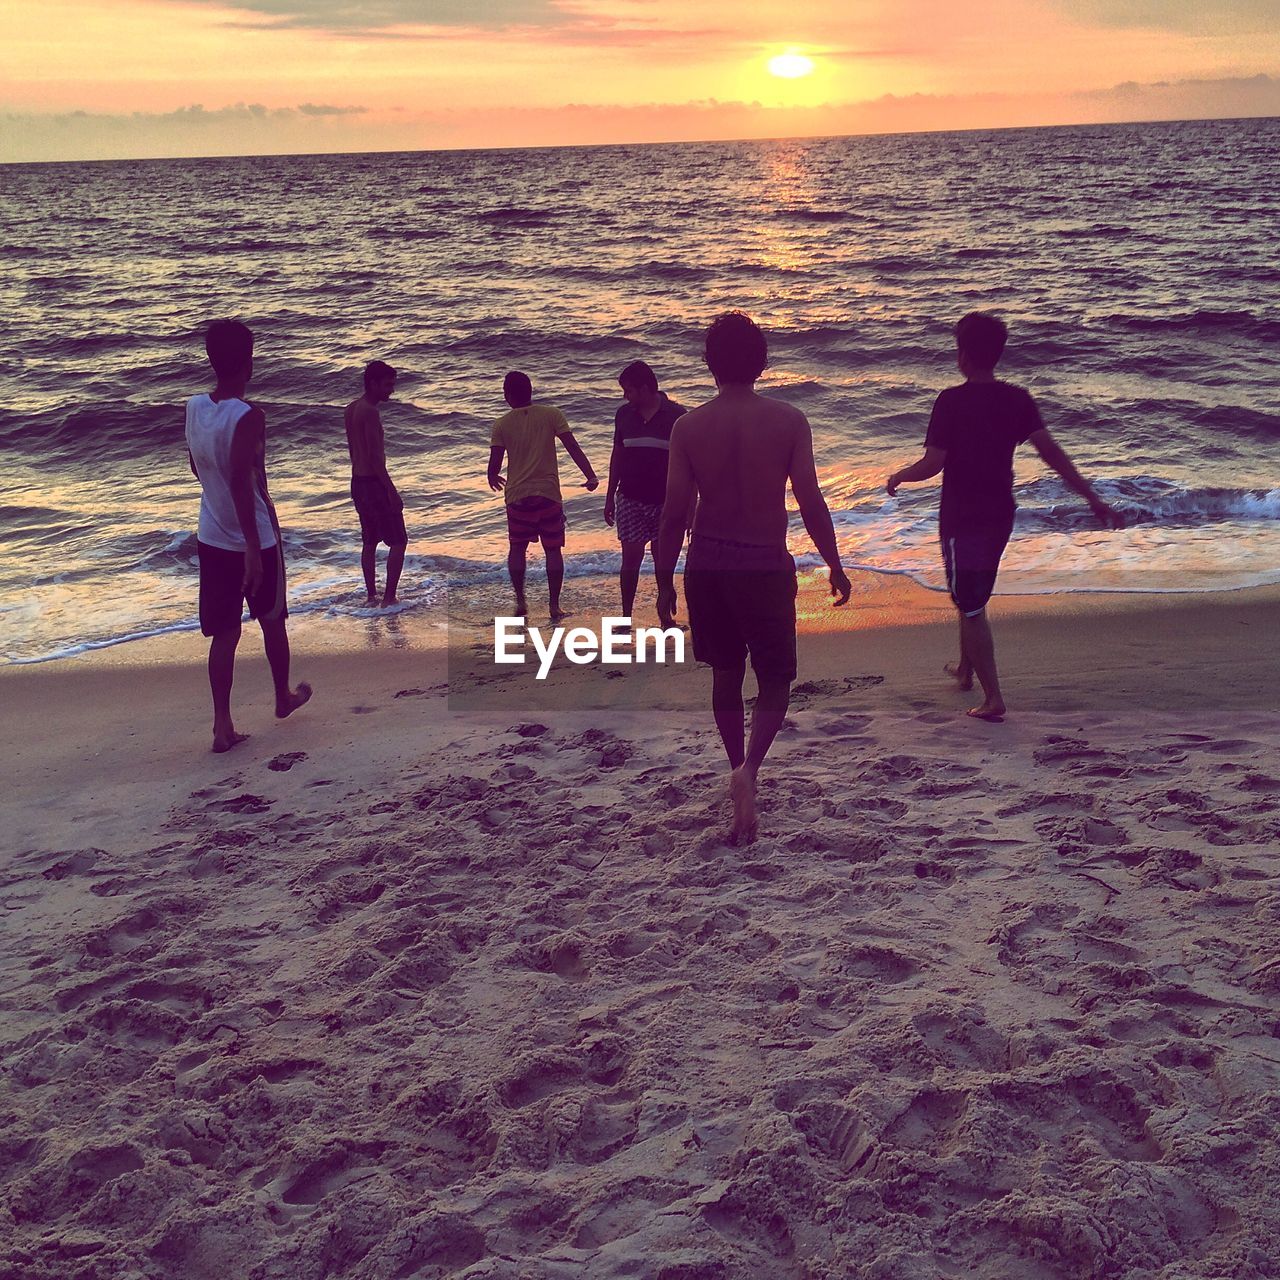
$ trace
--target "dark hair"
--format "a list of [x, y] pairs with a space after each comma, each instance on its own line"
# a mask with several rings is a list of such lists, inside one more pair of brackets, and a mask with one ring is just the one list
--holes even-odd
[[970, 312], [956, 324], [955, 334], [958, 350], [976, 367], [983, 370], [994, 369], [1004, 350], [1008, 335], [1008, 329], [1004, 322], [993, 314], [981, 312]]
[[718, 316], [707, 329], [705, 341], [705, 362], [718, 383], [753, 383], [768, 364], [768, 346], [764, 335], [755, 323], [745, 314], [739, 311], [731, 311]]
[[641, 360], [636, 360], [623, 369], [618, 378], [619, 384], [625, 387], [630, 386], [642, 390], [657, 391], [659, 384], [655, 373], [647, 363]]
[[515, 402], [515, 407], [523, 407], [529, 404], [532, 398], [532, 384], [528, 375], [520, 371], [510, 371], [504, 378], [504, 395], [511, 401]]
[[252, 358], [254, 343], [254, 333], [242, 322], [230, 319], [212, 321], [207, 330], [205, 337], [205, 349], [209, 360], [217, 376], [221, 378], [233, 378], [240, 374]]
[[379, 360], [375, 360], [368, 363], [363, 374], [364, 385], [366, 392], [371, 391], [373, 380], [389, 376], [394, 379], [396, 375], [396, 371], [391, 365]]

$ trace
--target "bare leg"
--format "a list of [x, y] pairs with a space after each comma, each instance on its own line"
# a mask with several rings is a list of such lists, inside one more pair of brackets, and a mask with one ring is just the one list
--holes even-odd
[[234, 673], [234, 661], [241, 634], [241, 628], [238, 622], [234, 627], [218, 633], [211, 638], [208, 661], [208, 671], [214, 711], [212, 752], [224, 753], [246, 739], [248, 735], [237, 733], [234, 727], [230, 704]]
[[275, 690], [277, 718], [284, 718], [309, 701], [312, 695], [312, 687], [303, 681], [293, 690], [289, 685], [290, 649], [285, 620], [260, 622], [265, 648]]
[[645, 555], [647, 543], [622, 543], [622, 564], [620, 574], [620, 581], [623, 617], [632, 617], [639, 578]]
[[387, 565], [386, 587], [382, 602], [383, 607], [397, 603], [397, 588], [403, 566], [407, 543], [390, 546]]
[[784, 721], [789, 704], [791, 680], [761, 679], [752, 718], [751, 731], [745, 759], [733, 772], [730, 782], [730, 794], [734, 807], [734, 822], [732, 834], [735, 840], [748, 843], [755, 837], [757, 825], [755, 803], [757, 773]]
[[523, 617], [527, 612], [525, 589], [527, 543], [510, 543], [507, 564], [515, 596], [515, 606], [516, 614]]
[[554, 621], [567, 615], [561, 608], [560, 599], [564, 576], [563, 548], [554, 548], [544, 548], [545, 552], [549, 595], [549, 605], [550, 617]]
[[742, 693], [745, 671], [745, 662], [733, 668], [714, 668], [713, 675], [712, 707], [715, 722], [723, 743], [731, 771], [741, 767], [745, 757], [744, 707]]
[[992, 632], [985, 611], [973, 617], [962, 617], [961, 622], [964, 649], [985, 695], [983, 703], [969, 710], [968, 714], [977, 718], [997, 720], [1005, 715], [1006, 707], [999, 685]]
[[959, 688], [966, 691], [973, 688], [973, 666], [967, 654], [965, 647], [965, 621], [964, 616], [960, 615], [960, 656], [956, 664], [946, 664], [943, 670], [956, 681]]
[[378, 543], [366, 541], [362, 543], [361, 564], [369, 605], [376, 605], [377, 600], [376, 581], [376, 567]]

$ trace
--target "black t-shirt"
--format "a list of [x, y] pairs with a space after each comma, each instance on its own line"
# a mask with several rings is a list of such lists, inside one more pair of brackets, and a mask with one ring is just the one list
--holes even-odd
[[676, 420], [687, 411], [684, 407], [662, 394], [660, 407], [647, 422], [633, 405], [624, 402], [615, 415], [614, 445], [621, 450], [619, 492], [628, 499], [653, 505], [661, 505], [665, 497], [671, 430]]
[[1034, 399], [1024, 388], [998, 381], [987, 383], [968, 382], [942, 391], [935, 402], [924, 444], [946, 449], [939, 521], [944, 528], [984, 526], [1012, 521], [1016, 506], [1013, 494], [1013, 458], [1016, 448], [1043, 425]]

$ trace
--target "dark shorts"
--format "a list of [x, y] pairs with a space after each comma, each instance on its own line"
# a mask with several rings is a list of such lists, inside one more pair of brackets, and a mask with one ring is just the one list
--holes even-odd
[[[198, 542], [199, 582], [199, 615], [202, 634], [212, 636], [240, 625], [246, 598], [243, 591], [244, 553], [215, 547]], [[258, 588], [247, 600], [250, 617], [262, 622], [282, 620], [288, 616], [283, 556], [278, 545], [262, 550], [263, 575]]]
[[566, 523], [562, 505], [554, 500], [540, 496], [532, 496], [507, 505], [506, 509], [509, 541], [514, 545], [525, 545], [540, 540], [545, 550], [563, 547], [565, 543]]
[[390, 547], [407, 544], [407, 535], [403, 510], [393, 505], [381, 479], [368, 476], [353, 476], [351, 484], [351, 496], [360, 520], [362, 542], [369, 543], [383, 542]]
[[651, 543], [657, 539], [663, 504], [652, 504], [630, 499], [619, 492], [615, 505], [615, 523], [619, 541], [623, 543]]
[[794, 681], [797, 671], [796, 620], [797, 577], [793, 558], [784, 550], [766, 550], [716, 540], [696, 539], [691, 543], [684, 576], [684, 590], [696, 660], [721, 670], [739, 667], [748, 656], [758, 679]]
[[956, 607], [964, 616], [973, 617], [983, 612], [994, 590], [1001, 558], [1012, 532], [1012, 522], [988, 526], [940, 529], [940, 538], [949, 592]]

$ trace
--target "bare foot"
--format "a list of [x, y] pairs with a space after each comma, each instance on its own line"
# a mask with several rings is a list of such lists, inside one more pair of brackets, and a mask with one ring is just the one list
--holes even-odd
[[517, 595], [515, 601], [514, 612], [514, 616], [523, 618], [527, 618], [528, 610], [527, 602], [524, 596]]
[[733, 805], [734, 815], [730, 836], [731, 842], [736, 845], [749, 844], [755, 839], [757, 831], [757, 818], [755, 804], [756, 792], [755, 775], [744, 765], [732, 770], [729, 785], [729, 794]]
[[550, 611], [550, 619], [553, 623], [558, 622], [572, 615], [570, 611], [562, 609], [557, 606]]
[[948, 664], [944, 665], [944, 672], [954, 679], [961, 690], [971, 690], [973, 686], [972, 668], [966, 668], [961, 664]]
[[276, 712], [277, 718], [286, 718], [309, 701], [313, 694], [312, 686], [305, 682], [301, 682], [284, 700], [277, 699]]
[[211, 749], [213, 753], [223, 753], [228, 751], [248, 739], [250, 735], [236, 732], [233, 728], [222, 732], [215, 732]]
[[378, 608], [378, 597], [374, 594], [368, 594], [366, 602], [366, 606], [370, 608]]
[[384, 595], [380, 606], [384, 609], [398, 604], [398, 600], [395, 594]]
[[979, 706], [971, 708], [965, 713], [970, 717], [993, 723], [1000, 723], [1004, 720], [1006, 708], [1003, 702], [987, 700]]

